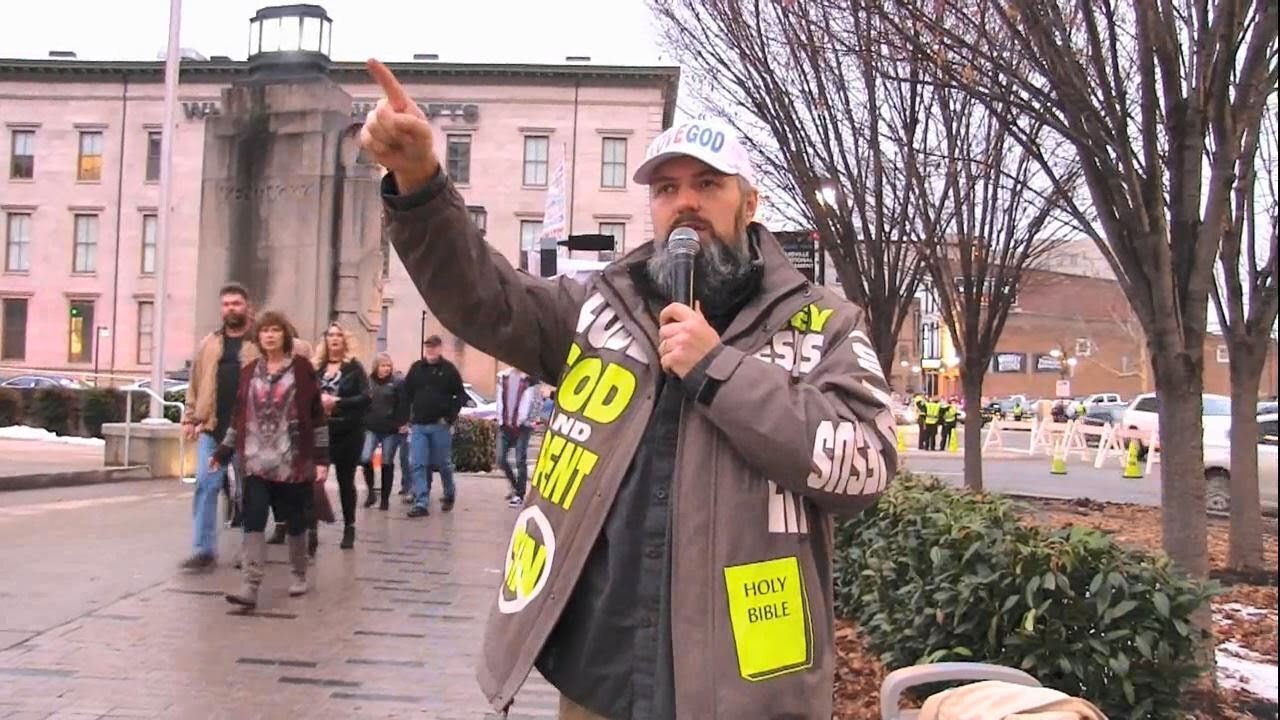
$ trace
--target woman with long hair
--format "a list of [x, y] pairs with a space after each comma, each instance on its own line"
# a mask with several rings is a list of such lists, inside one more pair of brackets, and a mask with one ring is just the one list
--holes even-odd
[[[383, 352], [376, 355], [370, 375], [370, 405], [364, 419], [365, 441], [361, 459], [369, 492], [365, 507], [370, 507], [380, 500], [380, 510], [388, 510], [394, 481], [396, 452], [404, 452], [403, 446], [404, 436], [399, 433], [408, 421], [408, 403], [403, 391], [402, 383], [396, 379], [393, 361], [388, 353]], [[374, 490], [374, 469], [372, 464], [375, 448], [381, 448], [381, 493]]]
[[264, 312], [258, 319], [251, 339], [261, 353], [242, 368], [236, 401], [226, 436], [209, 462], [218, 468], [238, 456], [243, 474], [243, 544], [241, 552], [242, 587], [238, 592], [225, 594], [228, 602], [249, 609], [256, 607], [265, 565], [266, 544], [264, 534], [269, 509], [273, 507], [286, 521], [292, 581], [287, 592], [295, 597], [308, 591], [305, 508], [314, 490], [313, 483], [324, 483], [329, 465], [329, 433], [316, 373], [306, 358], [293, 355], [293, 340], [288, 320], [278, 312]]
[[355, 536], [356, 504], [355, 471], [360, 462], [364, 441], [363, 416], [369, 406], [368, 377], [362, 365], [356, 358], [356, 347], [349, 333], [336, 320], [328, 326], [322, 343], [317, 346], [313, 364], [320, 377], [321, 400], [328, 417], [330, 455], [335, 468], [344, 523], [344, 530], [340, 547], [347, 550], [353, 548]]

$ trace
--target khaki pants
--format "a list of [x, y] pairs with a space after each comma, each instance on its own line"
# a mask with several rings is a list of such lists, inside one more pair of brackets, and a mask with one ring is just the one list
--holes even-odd
[[609, 720], [580, 706], [562, 694], [560, 697], [560, 704], [558, 720]]

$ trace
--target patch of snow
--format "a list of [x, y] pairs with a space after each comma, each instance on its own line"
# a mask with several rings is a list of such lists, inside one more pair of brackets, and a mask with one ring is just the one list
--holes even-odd
[[1246, 619], [1265, 619], [1273, 610], [1264, 609], [1246, 605], [1239, 603], [1233, 602], [1216, 606], [1214, 610], [1228, 611], [1236, 615], [1242, 616]]
[[98, 438], [89, 438], [65, 436], [59, 436], [45, 429], [21, 425], [0, 427], [0, 439], [26, 440], [61, 443], [66, 444], [103, 447], [105, 440]]
[[[1274, 702], [1280, 699], [1280, 669], [1274, 661], [1233, 643], [1228, 642], [1219, 646], [1216, 651], [1217, 674], [1219, 681], [1225, 686], [1244, 690]], [[1249, 657], [1260, 659], [1245, 659]]]

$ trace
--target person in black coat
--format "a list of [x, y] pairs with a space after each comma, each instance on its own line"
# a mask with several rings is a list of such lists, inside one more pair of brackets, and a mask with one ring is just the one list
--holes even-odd
[[364, 441], [364, 416], [370, 404], [368, 376], [363, 366], [355, 357], [356, 349], [349, 334], [338, 322], [332, 322], [326, 331], [323, 343], [317, 349], [314, 362], [320, 380], [321, 400], [328, 417], [330, 456], [336, 471], [344, 524], [344, 530], [340, 548], [352, 549], [355, 537], [356, 502], [355, 471], [360, 462]]
[[[365, 507], [370, 507], [380, 500], [380, 510], [388, 510], [394, 481], [397, 453], [407, 453], [404, 430], [408, 420], [408, 404], [401, 379], [395, 374], [393, 362], [388, 353], [379, 353], [374, 360], [369, 386], [370, 404], [364, 418], [365, 441], [361, 459], [369, 492]], [[374, 468], [372, 463], [375, 449], [381, 447], [381, 495], [374, 488]]]

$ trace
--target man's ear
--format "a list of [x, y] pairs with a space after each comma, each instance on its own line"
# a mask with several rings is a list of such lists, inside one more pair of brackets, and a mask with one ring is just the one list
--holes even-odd
[[743, 202], [745, 219], [747, 223], [753, 222], [758, 208], [759, 200], [759, 191], [748, 185], [743, 181], [744, 191], [746, 196]]

